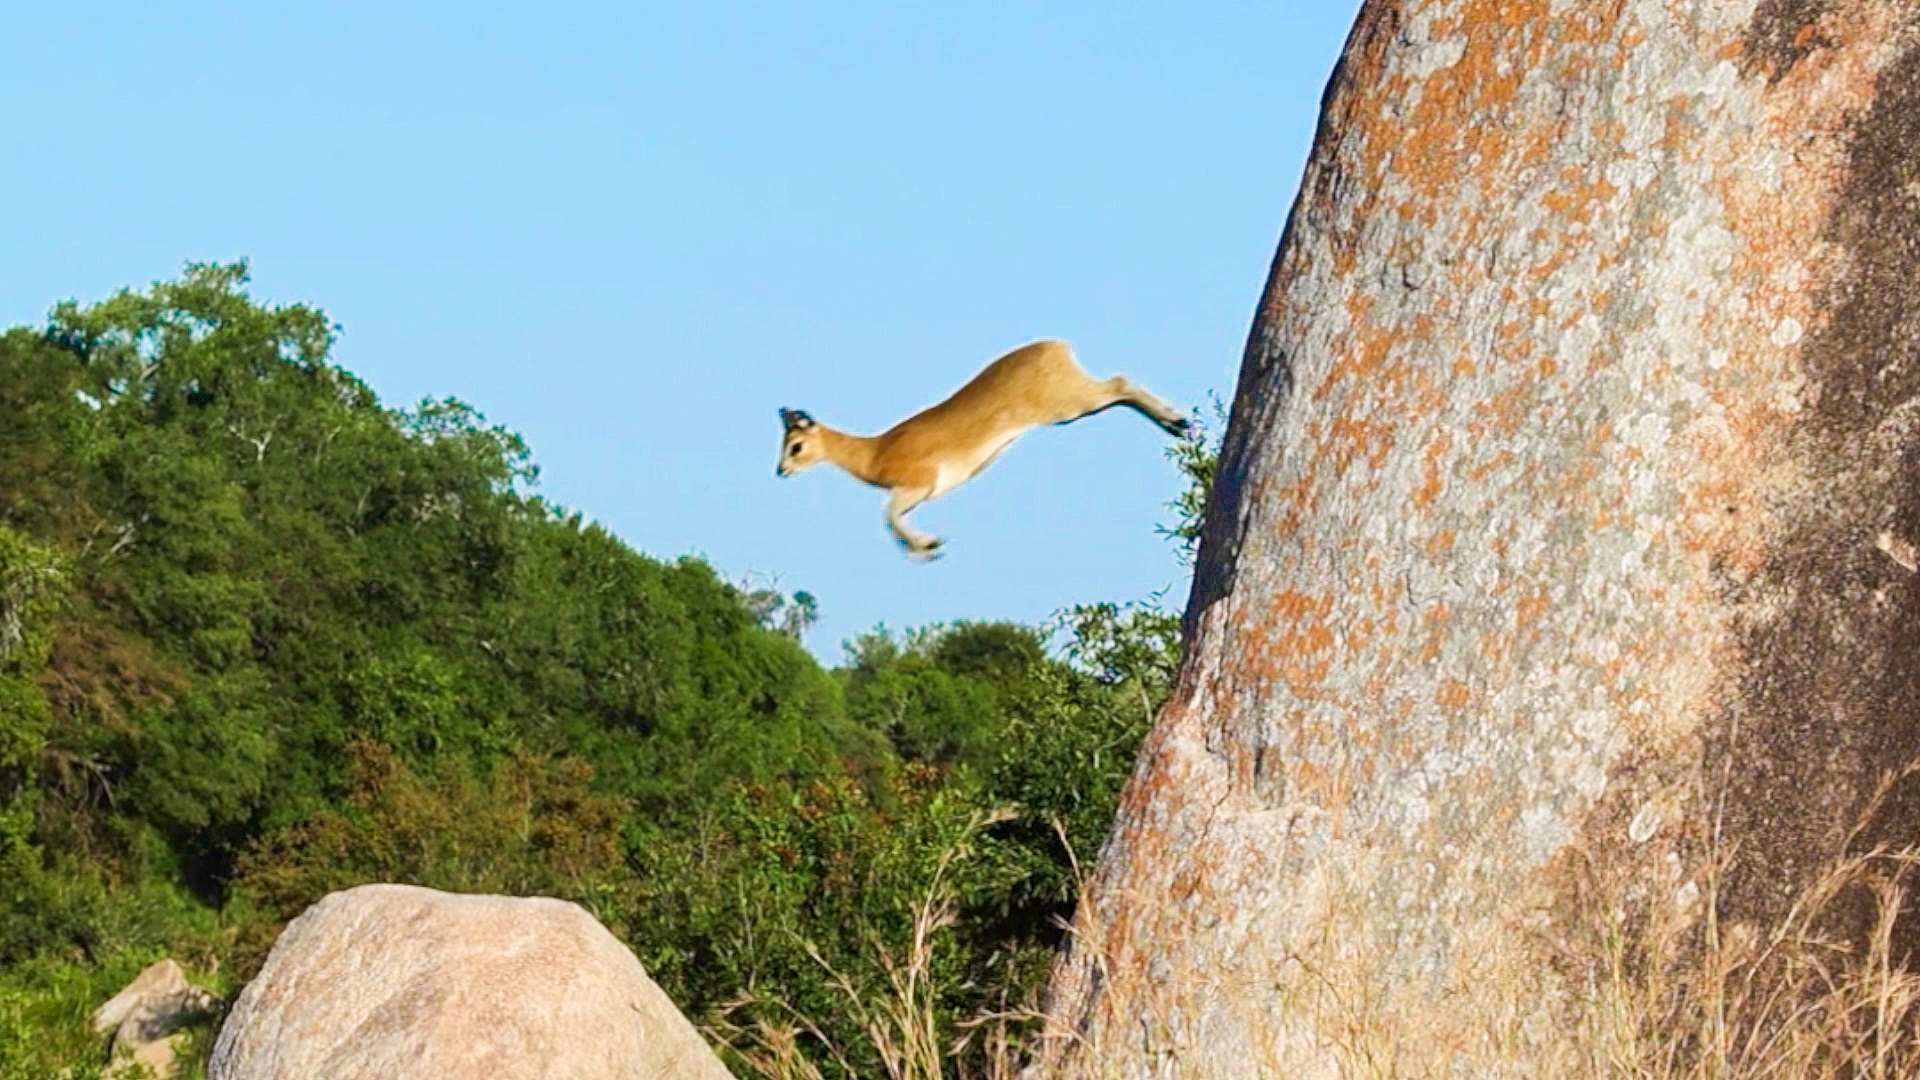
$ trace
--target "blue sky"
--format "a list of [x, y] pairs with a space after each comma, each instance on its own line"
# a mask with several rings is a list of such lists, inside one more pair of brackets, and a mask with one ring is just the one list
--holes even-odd
[[542, 468], [541, 491], [655, 556], [703, 555], [731, 579], [751, 573], [818, 596], [823, 616], [807, 643], [831, 663], [858, 631], [966, 619], [1040, 620], [1072, 603], [1185, 595], [1185, 574], [1156, 528], [1181, 486], [1158, 429], [1124, 409], [1029, 435], [971, 484], [915, 512], [916, 525], [947, 539], [945, 559], [911, 564], [884, 531], [881, 493], [824, 468], [784, 482], [773, 477], [783, 405], [855, 432], [875, 432], [947, 394], [1002, 351], [1036, 337], [1067, 337], [1095, 375], [1123, 372], [1185, 408], [1231, 393], [1241, 347], [1316, 124], [1319, 97], [1357, 6], [1352, 0], [1225, 4], [690, 4], [84, 3], [17, 5], [1, 38], [0, 325], [39, 324], [52, 304], [175, 276], [185, 261], [251, 260], [256, 298], [317, 304], [343, 329], [334, 357], [394, 405], [453, 394], [527, 437]]

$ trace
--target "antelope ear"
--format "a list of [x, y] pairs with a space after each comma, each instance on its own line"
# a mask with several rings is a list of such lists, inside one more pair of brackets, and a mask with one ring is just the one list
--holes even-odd
[[814, 422], [808, 414], [802, 411], [781, 408], [779, 412], [784, 425], [789, 431], [796, 430], [804, 430], [811, 427]]

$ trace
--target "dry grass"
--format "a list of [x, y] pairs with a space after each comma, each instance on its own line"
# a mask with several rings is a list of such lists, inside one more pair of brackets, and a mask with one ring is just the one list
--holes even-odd
[[[1011, 819], [1011, 811], [976, 815], [960, 840], [942, 852], [924, 893], [915, 907], [908, 940], [894, 945], [875, 940], [874, 947], [886, 984], [878, 994], [863, 991], [851, 977], [833, 967], [809, 942], [806, 949], [843, 997], [848, 1014], [869, 1039], [889, 1080], [1014, 1080], [1023, 1049], [1022, 1032], [1038, 1018], [1030, 1010], [999, 1009], [954, 1022], [941, 1014], [933, 973], [936, 938], [956, 924], [956, 905], [948, 875], [956, 860], [967, 855], [967, 841], [989, 827]], [[753, 1074], [766, 1080], [826, 1080], [827, 1076], [858, 1077], [845, 1048], [835, 1045], [816, 1022], [782, 1000], [748, 994], [729, 1003], [706, 1029], [707, 1036], [731, 1049]]]
[[1674, 907], [1633, 933], [1612, 903], [1585, 937], [1587, 968], [1595, 973], [1578, 1043], [1588, 1051], [1588, 1076], [1644, 1080], [1778, 1080], [1819, 1077], [1877, 1080], [1920, 1075], [1920, 975], [1896, 949], [1903, 916], [1910, 918], [1909, 896], [1920, 857], [1920, 846], [1858, 848], [1860, 836], [1896, 783], [1916, 772], [1911, 768], [1886, 779], [1842, 847], [1845, 852], [1803, 890], [1789, 911], [1771, 928], [1724, 924], [1719, 917], [1719, 884], [1735, 854], [1711, 857], [1701, 874], [1707, 886], [1691, 908]]
[[[1774, 931], [1763, 936], [1748, 927], [1722, 925], [1709, 902], [1691, 927], [1659, 927], [1636, 952], [1622, 933], [1609, 936], [1602, 958], [1606, 973], [1590, 1010], [1585, 1042], [1595, 1050], [1593, 1075], [1658, 1080], [1765, 1080], [1808, 1077], [1890, 1078], [1920, 1075], [1920, 1044], [1914, 1039], [1920, 977], [1904, 969], [1894, 951], [1894, 932], [1920, 851], [1877, 849], [1844, 859], [1818, 877]], [[1863, 942], [1835, 932], [1835, 907], [1865, 901], [1870, 922]]]
[[[1485, 1017], [1488, 1075], [1604, 1080], [1884, 1080], [1920, 1076], [1920, 976], [1899, 949], [1920, 859], [1920, 846], [1858, 848], [1858, 827], [1832, 864], [1804, 889], [1789, 911], [1768, 929], [1721, 921], [1719, 885], [1737, 853], [1704, 856], [1687, 903], [1626, 903], [1636, 884], [1622, 875], [1590, 882], [1582, 908], [1547, 950], [1564, 1003], [1554, 1030], [1522, 1032], [1524, 1008]], [[1113, 1023], [1129, 1011], [1127, 988], [1108, 983], [1100, 1016], [1084, 1036], [1023, 1009], [998, 1010], [956, 1024], [939, 1016], [930, 979], [933, 942], [955, 919], [943, 861], [916, 912], [911, 939], [895, 952], [876, 945], [888, 984], [876, 999], [835, 975], [850, 1011], [879, 1051], [889, 1080], [1010, 1080], [1039, 1058], [1041, 1076], [1099, 1078], [1152, 1071], [1156, 1061], [1182, 1075], [1179, 1050], [1144, 1044], [1174, 1039], [1180, 1024]], [[1201, 973], [1176, 998], [1196, 1012], [1213, 1006], [1244, 1017], [1250, 1055], [1233, 1073], [1248, 1076], [1419, 1077], [1457, 1073], [1450, 1048], [1425, 1046], [1405, 1016], [1377, 1006], [1380, 989], [1294, 958], [1266, 977]], [[811, 1020], [762, 999], [755, 1019], [739, 1025], [726, 1017], [709, 1030], [764, 1080], [820, 1080], [857, 1073]], [[1042, 1026], [1074, 1044], [1070, 1053], [1039, 1054]], [[1540, 989], [1532, 984], [1481, 998], [1523, 1004]], [[1076, 947], [1097, 966], [1104, 951], [1082, 936]], [[1890, 778], [1861, 820], [1870, 820], [1893, 783], [1915, 770]], [[1130, 1040], [1121, 1054], [1102, 1052], [1105, 1038]], [[1165, 984], [1149, 997], [1168, 1001]]]

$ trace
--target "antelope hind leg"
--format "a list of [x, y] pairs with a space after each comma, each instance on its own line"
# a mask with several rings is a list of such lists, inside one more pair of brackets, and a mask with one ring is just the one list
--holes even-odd
[[1115, 396], [1114, 404], [1124, 405], [1134, 409], [1154, 422], [1170, 435], [1177, 438], [1185, 437], [1189, 428], [1189, 420], [1169, 403], [1124, 376], [1114, 376], [1108, 383]]

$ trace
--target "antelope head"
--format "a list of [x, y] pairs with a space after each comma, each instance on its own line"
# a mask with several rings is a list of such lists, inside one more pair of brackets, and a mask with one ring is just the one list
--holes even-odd
[[826, 453], [822, 427], [805, 412], [783, 408], [778, 410], [784, 426], [780, 456], [776, 468], [776, 474], [781, 477], [792, 476], [824, 460]]

